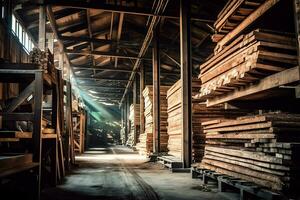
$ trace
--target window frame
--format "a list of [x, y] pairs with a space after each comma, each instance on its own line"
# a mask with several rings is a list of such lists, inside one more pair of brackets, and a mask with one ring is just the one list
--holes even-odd
[[13, 12], [12, 14], [12, 18], [11, 31], [12, 33], [15, 37], [20, 43], [27, 54], [29, 54], [29, 53], [35, 46], [33, 42], [32, 38], [28, 32], [26, 30], [22, 24]]

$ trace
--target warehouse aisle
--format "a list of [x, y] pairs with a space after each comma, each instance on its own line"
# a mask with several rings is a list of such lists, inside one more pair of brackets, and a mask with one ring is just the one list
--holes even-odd
[[204, 192], [199, 185], [199, 180], [192, 180], [189, 174], [178, 173], [174, 174], [157, 164], [151, 163], [146, 159], [130, 149], [122, 146], [114, 146], [112, 147], [91, 149], [84, 154], [76, 157], [79, 167], [72, 172], [66, 179], [65, 183], [56, 188], [48, 189], [42, 193], [42, 200], [92, 200], [105, 199], [114, 200], [119, 199], [130, 200], [135, 199], [148, 200], [163, 199], [167, 200], [184, 199], [225, 199], [221, 197], [215, 192]]

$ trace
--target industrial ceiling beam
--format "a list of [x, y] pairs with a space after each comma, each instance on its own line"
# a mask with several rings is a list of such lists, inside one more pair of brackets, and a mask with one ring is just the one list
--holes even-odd
[[140, 7], [140, 8], [124, 6], [119, 5], [117, 6], [113, 4], [109, 4], [101, 2], [85, 2], [71, 1], [51, 0], [44, 0], [44, 4], [55, 6], [59, 6], [68, 8], [87, 9], [97, 9], [109, 12], [120, 13], [136, 15], [149, 16], [162, 17], [178, 19], [178, 16], [158, 15], [160, 14], [151, 13], [150, 11], [146, 11], [145, 8]]
[[[117, 32], [117, 40], [119, 43], [119, 41], [121, 37], [123, 24], [124, 18], [124, 13], [120, 13], [119, 18], [119, 22]], [[117, 67], [118, 63], [118, 58], [115, 58], [115, 67]], [[119, 49], [117, 49], [117, 53], [119, 53]]]
[[81, 85], [80, 88], [85, 88], [83, 89], [89, 88], [95, 90], [101, 89], [102, 91], [102, 89], [105, 90], [123, 90], [126, 88], [124, 87], [108, 86], [91, 85], [90, 85]]
[[134, 56], [119, 54], [117, 54], [113, 52], [104, 52], [98, 51], [80, 50], [75, 50], [65, 49], [65, 53], [70, 54], [80, 55], [84, 55], [88, 56], [89, 55], [93, 55], [107, 57], [119, 58], [128, 59], [139, 59], [150, 60], [150, 58], [147, 58], [134, 55]]
[[[149, 24], [146, 35], [144, 39], [143, 44], [139, 52], [139, 57], [143, 57], [146, 53], [149, 47], [153, 37], [153, 31], [156, 28], [158, 23], [159, 23], [160, 17], [154, 16], [153, 16]], [[141, 63], [141, 59], [137, 59], [134, 64], [132, 73], [131, 74], [122, 98], [120, 102], [120, 106], [122, 104], [129, 89], [136, 74], [136, 71], [139, 67]], [[159, 14], [163, 13], [166, 8], [169, 1], [167, 0], [161, 0], [163, 1], [159, 1], [158, 9], [155, 11], [155, 14]]]
[[[90, 12], [90, 11], [88, 8], [86, 11], [86, 17], [88, 29], [89, 38], [92, 38], [93, 36], [91, 25]], [[94, 45], [92, 41], [90, 41], [90, 50], [93, 51], [94, 51]], [[95, 59], [93, 55], [91, 55], [93, 65], [95, 65]]]
[[127, 73], [132, 71], [132, 69], [127, 69], [115, 68], [111, 68], [103, 67], [105, 68], [100, 67], [96, 67], [97, 66], [93, 67], [72, 67], [73, 70], [85, 70], [100, 71], [110, 71], [119, 72], [123, 72]]
[[[87, 9], [97, 9], [108, 12], [119, 13], [144, 16], [161, 17], [180, 20], [178, 15], [166, 15], [154, 13], [150, 12], [152, 11], [148, 11], [144, 8], [140, 7], [139, 8], [135, 7], [121, 6], [119, 5], [109, 4], [101, 2], [83, 2], [71, 1], [51, 0], [44, 0], [44, 4], [55, 6], [59, 6], [68, 8]], [[195, 16], [191, 18], [191, 20], [206, 23], [213, 23], [216, 21], [213, 19], [201, 19]]]
[[115, 78], [117, 79], [111, 78], [98, 78], [88, 77], [84, 77], [76, 76], [77, 79], [82, 80], [93, 80], [97, 81], [95, 80], [108, 81], [113, 81], [126, 82], [130, 80], [127, 79], [121, 79]]
[[141, 44], [141, 42], [125, 41], [119, 41], [115, 40], [103, 39], [83, 37], [71, 36], [60, 36], [60, 38], [59, 39], [65, 42], [68, 41], [77, 42], [91, 42], [103, 45], [115, 45], [127, 47], [139, 47]]

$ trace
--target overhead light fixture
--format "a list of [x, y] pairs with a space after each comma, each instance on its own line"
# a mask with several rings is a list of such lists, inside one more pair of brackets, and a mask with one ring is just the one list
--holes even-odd
[[88, 95], [94, 98], [101, 98], [98, 96], [96, 96], [92, 94], [88, 93]]
[[116, 104], [104, 102], [100, 102], [103, 104], [108, 106], [112, 106]]
[[99, 93], [93, 90], [88, 90], [88, 91], [93, 94], [97, 94]]

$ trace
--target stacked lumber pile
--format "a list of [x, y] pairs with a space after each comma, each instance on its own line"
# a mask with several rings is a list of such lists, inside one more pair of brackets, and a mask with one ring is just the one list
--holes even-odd
[[43, 69], [44, 73], [49, 74], [53, 77], [55, 77], [54, 57], [54, 56], [50, 51], [48, 48], [46, 51], [42, 51], [38, 48], [33, 48], [31, 52], [29, 54], [29, 62], [32, 63], [41, 65], [41, 69]]
[[241, 117], [234, 120], [219, 120], [209, 121], [203, 124], [206, 135], [206, 140], [205, 155], [199, 167], [216, 171], [216, 172], [253, 182], [267, 188], [278, 191], [290, 191], [293, 186], [298, 187], [293, 182], [299, 178], [300, 168], [300, 136], [299, 132], [300, 126], [300, 114], [271, 113], [253, 116]]
[[121, 126], [120, 133], [120, 139], [122, 144], [125, 144], [126, 140], [125, 142], [125, 127], [123, 126]]
[[136, 127], [137, 132], [137, 136], [138, 138], [140, 127], [140, 105], [138, 104], [131, 104], [130, 109], [129, 117], [130, 123], [130, 130], [127, 141], [127, 145], [129, 146], [133, 146], [134, 144], [135, 136], [134, 131]]
[[[192, 102], [192, 122], [193, 138], [192, 153], [194, 162], [200, 162], [204, 154], [205, 139], [205, 135], [203, 131], [202, 123], [208, 121], [217, 119], [234, 118], [244, 115], [246, 111], [245, 110], [229, 109], [224, 110], [225, 106], [221, 104], [216, 106], [210, 107], [206, 107], [206, 104], [195, 99], [193, 99]], [[178, 81], [169, 89], [167, 94], [168, 108], [168, 133], [169, 137], [168, 144], [169, 154], [179, 158], [181, 158], [182, 150], [182, 132], [181, 128], [182, 122], [181, 99], [181, 83], [182, 82]], [[193, 95], [196, 94], [200, 87], [200, 80], [194, 79], [192, 83], [193, 90]]]
[[[139, 151], [140, 154], [145, 155], [149, 155], [152, 151], [153, 153], [153, 86], [146, 86], [143, 92], [144, 101], [144, 105], [145, 127], [145, 132], [140, 134], [139, 138], [139, 142], [136, 146], [136, 147]], [[168, 86], [160, 86], [160, 110], [161, 108], [160, 115], [160, 148], [161, 152], [167, 152], [168, 135], [167, 132], [167, 102], [166, 98], [167, 92], [170, 87]]]
[[265, 0], [257, 0], [249, 2], [249, 0], [232, 0], [227, 2], [227, 3], [218, 15], [216, 21], [214, 25], [216, 32], [217, 33], [212, 36], [212, 41], [216, 42], [220, 41], [223, 37], [233, 30], [252, 13], [263, 3], [267, 1]]
[[242, 35], [222, 50], [214, 55], [210, 59], [200, 66], [201, 73], [199, 76], [202, 82], [202, 86], [200, 92], [197, 96], [199, 98], [217, 96], [229, 92], [259, 80], [272, 74], [280, 72], [297, 65], [297, 53], [295, 39], [293, 35], [276, 32], [278, 33], [256, 30], [246, 35]]
[[[181, 130], [182, 120], [181, 99], [182, 99], [181, 92], [181, 80], [179, 80], [168, 90], [167, 95], [167, 108], [168, 120], [167, 118], [168, 124], [168, 128], [167, 132], [169, 137], [168, 144], [168, 150], [169, 150], [168, 154], [172, 155], [178, 158], [181, 158], [182, 146], [182, 134]], [[192, 90], [194, 96], [200, 88], [201, 84], [199, 80], [195, 79], [193, 79], [192, 84]], [[198, 137], [200, 141], [203, 141], [203, 138], [199, 137]], [[197, 121], [197, 119], [193, 119], [193, 121]], [[196, 126], [195, 122], [192, 126]]]

